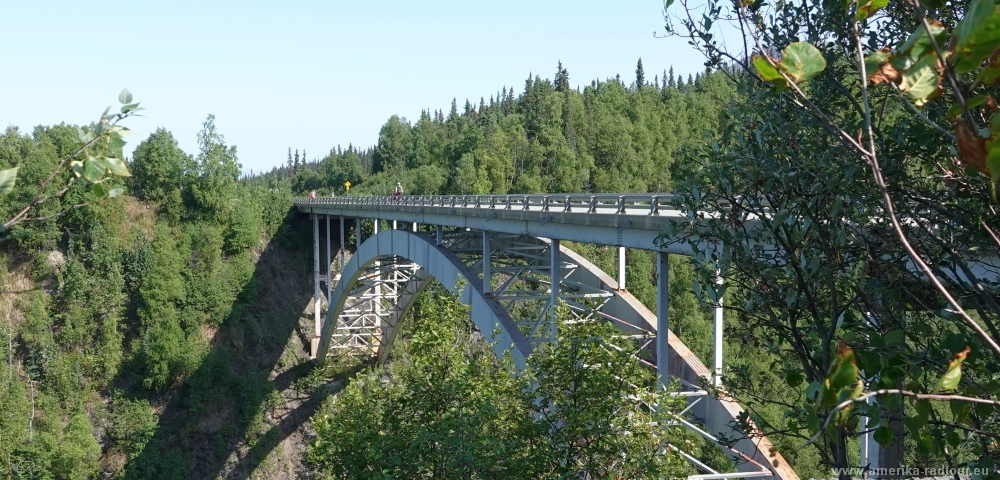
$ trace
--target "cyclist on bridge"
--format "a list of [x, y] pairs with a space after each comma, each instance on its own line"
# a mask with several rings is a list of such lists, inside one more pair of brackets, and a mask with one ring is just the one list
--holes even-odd
[[398, 198], [404, 194], [403, 188], [401, 184], [401, 182], [397, 182], [397, 184], [394, 191], [392, 195], [393, 199], [398, 200]]

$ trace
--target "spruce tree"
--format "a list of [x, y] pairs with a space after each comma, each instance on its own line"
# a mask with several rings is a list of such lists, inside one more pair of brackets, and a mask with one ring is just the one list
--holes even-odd
[[562, 65], [560, 60], [557, 67], [557, 71], [555, 79], [555, 90], [561, 92], [565, 92], [569, 90], [569, 81], [568, 72]]
[[642, 89], [645, 85], [644, 69], [642, 63], [641, 58], [640, 57], [637, 63], [635, 87], [637, 91], [638, 90]]
[[288, 152], [287, 167], [285, 174], [286, 178], [291, 178], [293, 174], [293, 169], [294, 167], [293, 162], [292, 151], [289, 146]]
[[295, 152], [294, 156], [294, 160], [292, 172], [292, 177], [298, 171], [300, 163], [300, 158], [298, 149], [296, 149]]
[[669, 79], [667, 85], [667, 86], [671, 88], [676, 88], [677, 84], [675, 79], [673, 67], [671, 66], [669, 70]]

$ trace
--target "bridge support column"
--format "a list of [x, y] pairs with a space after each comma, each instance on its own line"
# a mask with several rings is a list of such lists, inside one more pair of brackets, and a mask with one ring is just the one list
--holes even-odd
[[443, 243], [443, 235], [442, 228], [440, 225], [436, 225], [435, 227], [436, 241], [436, 245], [440, 247]]
[[[381, 326], [382, 300], [381, 301], [383, 292], [381, 282], [380, 282], [374, 286], [376, 298], [373, 305], [374, 309], [376, 326]], [[376, 218], [374, 220], [373, 233], [373, 237], [378, 235], [380, 228], [380, 219]], [[374, 264], [376, 270], [380, 270], [381, 265], [381, 261], [376, 261]]]
[[342, 215], [340, 218], [340, 251], [339, 260], [340, 262], [339, 271], [343, 272], [345, 261], [345, 250], [346, 246], [345, 237], [345, 219]]
[[362, 218], [357, 216], [356, 221], [356, 246], [360, 246], [363, 242], [362, 233]]
[[395, 230], [397, 229], [397, 222], [398, 221], [394, 220], [392, 222], [392, 229]]
[[722, 383], [723, 363], [723, 298], [720, 288], [723, 284], [723, 279], [721, 275], [721, 271], [717, 267], [716, 272], [716, 283], [717, 301], [714, 310], [714, 350], [713, 361], [714, 365], [712, 385], [716, 387], [720, 387]]
[[488, 297], [492, 295], [491, 278], [491, 252], [489, 233], [485, 231], [482, 232], [483, 254], [482, 260], [483, 264], [483, 287], [484, 295]]
[[668, 271], [669, 261], [669, 254], [660, 250], [657, 254], [657, 321], [656, 344], [656, 358], [659, 389], [665, 390], [669, 383], [670, 376], [668, 366], [668, 340], [669, 324], [668, 320], [669, 302], [669, 275]]
[[618, 288], [623, 291], [626, 290], [625, 282], [626, 278], [626, 252], [625, 247], [619, 246], [618, 249]]
[[557, 338], [558, 324], [557, 308], [559, 304], [559, 290], [561, 281], [560, 264], [560, 241], [557, 239], [551, 239], [550, 250], [550, 263], [551, 267], [550, 272], [550, 322], [549, 337], [553, 342]]
[[418, 224], [417, 222], [413, 222], [411, 225], [411, 231], [415, 233], [418, 231]]
[[320, 342], [321, 328], [322, 328], [320, 316], [320, 255], [319, 232], [319, 216], [313, 213], [314, 241], [314, 318], [315, 324], [314, 335], [311, 341], [311, 346], [310, 350], [312, 358], [316, 358], [318, 354], [318, 347]]
[[333, 277], [332, 270], [331, 239], [330, 215], [326, 215], [326, 271], [327, 299], [328, 309], [331, 301], [332, 291], [332, 287], [331, 285]]

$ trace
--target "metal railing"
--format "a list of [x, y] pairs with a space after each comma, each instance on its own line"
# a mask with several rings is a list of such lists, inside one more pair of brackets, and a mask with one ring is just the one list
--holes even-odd
[[388, 196], [295, 198], [296, 206], [341, 206], [345, 207], [398, 206], [464, 208], [531, 211], [540, 212], [564, 212], [598, 214], [659, 215], [664, 211], [678, 212], [670, 203], [675, 197], [671, 194], [510, 194], [506, 195], [478, 195]]

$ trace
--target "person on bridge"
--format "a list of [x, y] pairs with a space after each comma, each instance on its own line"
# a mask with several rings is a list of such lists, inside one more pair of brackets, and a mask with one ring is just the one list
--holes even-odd
[[395, 190], [392, 195], [393, 199], [397, 199], [404, 194], [403, 189], [401, 182], [397, 182], [397, 184], [395, 188]]

